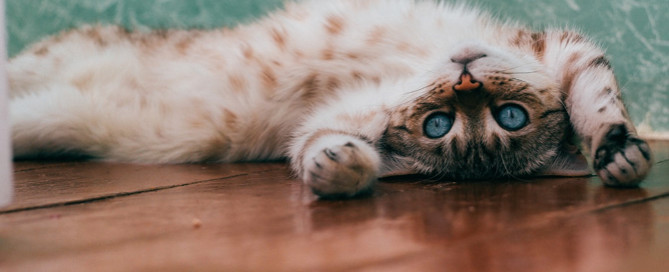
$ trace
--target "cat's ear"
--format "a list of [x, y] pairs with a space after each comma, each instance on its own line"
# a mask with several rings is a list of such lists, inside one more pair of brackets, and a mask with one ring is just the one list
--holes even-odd
[[539, 176], [563, 176], [570, 177], [587, 176], [592, 174], [588, 166], [588, 162], [579, 149], [579, 148], [571, 144], [563, 144], [559, 150], [557, 155], [552, 162], [548, 163], [547, 166], [538, 173]]

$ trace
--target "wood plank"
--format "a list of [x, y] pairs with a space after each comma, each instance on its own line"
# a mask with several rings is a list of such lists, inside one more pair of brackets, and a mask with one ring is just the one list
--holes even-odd
[[171, 165], [144, 165], [78, 161], [80, 162], [15, 162], [15, 192], [14, 196], [15, 200], [10, 206], [0, 208], [0, 213], [87, 201], [91, 199], [99, 199], [155, 190], [215, 179], [222, 179], [240, 175], [245, 175], [252, 171], [262, 171], [285, 167], [280, 163], [246, 164], [193, 164]]
[[601, 272], [624, 271], [634, 272], [643, 271], [666, 271], [669, 264], [666, 260], [666, 255], [669, 251], [669, 198], [665, 197], [655, 201], [647, 201], [605, 209], [575, 216], [562, 218], [543, 224], [532, 225], [495, 234], [473, 238], [454, 245], [445, 247], [436, 245], [428, 250], [419, 252], [405, 258], [394, 260], [381, 264], [374, 264], [359, 270], [390, 271], [567, 271]]
[[[32, 193], [52, 199], [90, 199], [65, 205], [0, 213], [0, 271], [178, 270], [197, 267], [203, 270], [253, 270], [294, 271], [367, 269], [371, 270], [534, 271], [608, 271], [613, 268], [623, 271], [656, 271], [653, 266], [631, 266], [642, 261], [656, 266], [668, 252], [669, 190], [669, 163], [661, 163], [657, 165], [642, 188], [622, 190], [602, 187], [597, 178], [546, 178], [527, 181], [436, 182], [418, 177], [401, 177], [381, 182], [371, 197], [342, 201], [319, 201], [298, 181], [291, 178], [289, 168], [283, 164], [253, 164], [202, 169], [198, 165], [176, 166], [142, 166], [83, 163], [77, 166], [65, 167], [69, 179], [39, 185], [29, 176], [16, 180], [33, 184], [18, 195], [18, 201], [37, 199]], [[89, 198], [101, 194], [153, 188], [158, 184], [177, 184], [181, 185], [101, 199]], [[42, 182], [57, 176], [62, 169], [45, 167], [26, 171], [46, 174]], [[656, 161], [666, 160], [669, 149], [665, 146], [656, 151]], [[246, 174], [232, 176], [233, 170]], [[161, 183], [172, 178], [177, 182]], [[119, 181], [123, 186], [109, 185]]]
[[[462, 247], [471, 248], [470, 262], [476, 263], [472, 256], [477, 249], [513, 253], [495, 245], [511, 246], [514, 241], [525, 247], [516, 247], [515, 253], [558, 250], [563, 255], [569, 243], [558, 243], [563, 235], [535, 245], [530, 238], [503, 241], [506, 236], [514, 237], [525, 232], [536, 232], [534, 236], [543, 237], [566, 226], [563, 221], [575, 216], [586, 217], [608, 207], [604, 202], [614, 205], [646, 198], [646, 190], [604, 190], [583, 180], [546, 180], [523, 184], [513, 183], [483, 183], [472, 185], [436, 187], [420, 183], [383, 183], [372, 198], [344, 201], [318, 201], [301, 185], [285, 178], [284, 170], [204, 183], [184, 187], [84, 204], [3, 215], [0, 219], [0, 264], [27, 271], [51, 268], [57, 269], [76, 268], [87, 270], [102, 265], [121, 270], [142, 268], [159, 270], [201, 265], [234, 270], [262, 270], [280, 268], [287, 270], [308, 270], [325, 267], [335, 269], [364, 268], [404, 260], [409, 265], [431, 262], [412, 258], [446, 247], [445, 255], [457, 253]], [[611, 232], [612, 236], [630, 237], [637, 228], [647, 232], [648, 226], [640, 226]], [[595, 231], [585, 228], [581, 236], [585, 237]], [[585, 224], [596, 224], [602, 220], [587, 219]], [[611, 227], [599, 224], [594, 229], [605, 229]], [[531, 260], [539, 265], [543, 257]], [[504, 255], [495, 255], [495, 260], [500, 261]], [[201, 227], [195, 226], [193, 220], [199, 220]], [[571, 223], [572, 230], [581, 223]], [[640, 216], [649, 213], [637, 211]]]

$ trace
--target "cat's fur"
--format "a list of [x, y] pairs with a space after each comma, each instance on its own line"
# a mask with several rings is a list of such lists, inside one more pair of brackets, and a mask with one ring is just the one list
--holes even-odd
[[[622, 102], [619, 87], [602, 49], [576, 32], [557, 29], [535, 32], [514, 24], [501, 23], [474, 9], [429, 1], [386, 0], [289, 2], [285, 9], [251, 25], [219, 30], [174, 30], [145, 33], [130, 32], [118, 27], [88, 27], [59, 34], [35, 45], [11, 61], [9, 68], [13, 146], [16, 158], [79, 154], [115, 161], [150, 163], [224, 162], [270, 160], [288, 157], [298, 175], [318, 194], [351, 196], [367, 190], [381, 174], [420, 173], [460, 179], [548, 174], [580, 175], [589, 173], [581, 155], [569, 142], [574, 131], [593, 155], [594, 169], [606, 185], [635, 186], [644, 178], [652, 164], [648, 144], [639, 139]], [[495, 120], [496, 110], [509, 103], [520, 105], [529, 115], [528, 125], [517, 131], [504, 130]], [[444, 112], [454, 118], [452, 130], [436, 140], [424, 136], [423, 121], [432, 112]]]

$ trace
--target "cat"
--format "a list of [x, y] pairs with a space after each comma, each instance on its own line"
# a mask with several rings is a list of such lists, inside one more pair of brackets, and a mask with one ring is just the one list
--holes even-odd
[[593, 161], [592, 168], [606, 186], [637, 186], [647, 174], [653, 162], [650, 148], [637, 134], [622, 101], [620, 88], [603, 50], [578, 32], [562, 29], [535, 31], [516, 23], [498, 21], [482, 11], [462, 5], [428, 1], [384, 0], [351, 0], [319, 1], [287, 2], [284, 8], [254, 23], [229, 29], [132, 32], [117, 26], [87, 26], [50, 37], [34, 45], [9, 61], [11, 100], [10, 110], [14, 158], [35, 158], [66, 155], [83, 155], [104, 160], [143, 163], [181, 163], [258, 161], [288, 158], [295, 172], [315, 194], [324, 197], [351, 197], [370, 191], [378, 177], [413, 173], [453, 179], [480, 179], [544, 175], [577, 176], [590, 174], [587, 162], [572, 140], [578, 138]]

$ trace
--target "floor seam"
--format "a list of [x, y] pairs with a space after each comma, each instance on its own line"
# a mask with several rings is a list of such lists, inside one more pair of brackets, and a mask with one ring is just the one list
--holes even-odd
[[579, 213], [576, 215], [591, 213], [595, 213], [607, 211], [612, 209], [624, 207], [639, 204], [644, 203], [669, 197], [669, 192], [665, 192], [659, 194], [638, 199], [634, 199], [627, 201], [619, 203], [613, 204], [607, 206], [599, 207]]
[[[247, 176], [252, 173], [246, 173], [218, 178], [204, 180], [200, 180], [187, 183], [170, 185], [151, 188], [128, 192], [120, 192], [112, 194], [77, 200], [65, 201], [41, 205], [13, 209], [2, 211], [0, 211], [0, 215], [36, 210], [43, 209], [75, 205], [85, 204], [128, 196], [140, 195], [141, 194], [166, 190], [190, 186], [213, 181], [230, 179], [243, 176]], [[261, 171], [260, 173], [265, 171]]]

